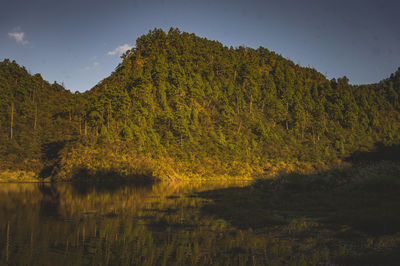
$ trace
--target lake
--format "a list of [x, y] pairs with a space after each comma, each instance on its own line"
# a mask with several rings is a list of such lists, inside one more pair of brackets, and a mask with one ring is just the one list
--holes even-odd
[[[216, 182], [198, 185], [162, 183], [143, 187], [126, 186], [107, 188], [95, 188], [79, 187], [68, 184], [0, 184], [0, 230], [1, 264], [20, 265], [126, 265], [135, 264], [139, 265], [204, 264], [231, 261], [235, 263], [245, 262], [254, 257], [253, 250], [247, 250], [246, 239], [242, 232], [232, 229], [225, 221], [205, 216], [200, 213], [200, 207], [208, 200], [193, 196], [195, 192], [211, 189], [226, 187], [227, 185]], [[246, 248], [238, 254], [233, 252], [238, 245]], [[228, 185], [243, 186], [247, 183], [243, 181]]]
[[235, 222], [234, 216], [251, 216], [242, 219], [261, 217], [256, 209], [238, 213], [215, 209], [220, 197], [218, 193], [209, 198], [209, 193], [221, 191], [232, 191], [232, 196], [249, 186], [249, 181], [217, 182], [191, 183], [178, 184], [162, 182], [146, 186], [113, 186], [91, 187], [60, 183], [0, 184], [0, 264], [7, 265], [292, 265], [331, 264], [333, 259], [359, 250], [369, 243], [356, 244], [360, 237], [348, 240], [336, 236], [338, 228], [321, 227], [319, 223], [306, 216], [289, 214], [290, 223], [280, 224], [279, 220], [261, 219], [259, 224], [252, 226]]

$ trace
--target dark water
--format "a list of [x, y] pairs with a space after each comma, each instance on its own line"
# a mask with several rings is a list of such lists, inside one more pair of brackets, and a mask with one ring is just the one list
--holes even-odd
[[252, 250], [248, 250], [247, 246], [255, 247], [260, 252], [263, 247], [256, 243], [249, 244], [250, 239], [241, 232], [233, 228], [225, 221], [202, 215], [199, 208], [210, 200], [193, 196], [195, 192], [229, 186], [242, 186], [246, 183], [240, 182], [235, 184], [225, 185], [216, 183], [191, 185], [161, 183], [145, 187], [82, 188], [66, 184], [0, 184], [0, 265], [180, 265], [203, 264], [245, 264], [250, 261], [256, 261]]
[[229, 182], [214, 182], [187, 184], [160, 183], [149, 186], [110, 186], [91, 188], [66, 184], [0, 184], [0, 265], [366, 265], [396, 265], [400, 258], [397, 252], [400, 241], [400, 234], [371, 236], [361, 231], [353, 230], [346, 224], [333, 224], [311, 217], [308, 212], [264, 209], [262, 200], [274, 200], [274, 196], [255, 195], [248, 181]]

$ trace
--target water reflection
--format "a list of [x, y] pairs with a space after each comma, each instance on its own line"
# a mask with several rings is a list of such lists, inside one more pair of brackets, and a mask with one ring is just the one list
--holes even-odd
[[89, 194], [96, 190], [97, 193], [108, 192], [114, 192], [118, 193], [118, 191], [125, 187], [136, 188], [143, 188], [150, 189], [157, 183], [161, 181], [152, 177], [140, 176], [136, 178], [135, 182], [114, 182], [110, 181], [100, 182], [75, 182], [71, 184], [73, 187], [74, 191], [80, 194], [85, 195]]
[[55, 217], [59, 216], [59, 212], [58, 212], [60, 204], [59, 197], [60, 196], [58, 191], [56, 187], [53, 183], [38, 183], [37, 185], [38, 189], [42, 196], [41, 200], [40, 201], [40, 215], [46, 217]]
[[0, 264], [21, 265], [80, 265], [84, 264], [105, 265], [125, 264], [127, 265], [191, 264], [202, 258], [202, 263], [209, 262], [217, 257], [212, 248], [216, 241], [215, 235], [225, 231], [222, 221], [214, 223], [212, 219], [200, 216], [199, 207], [205, 200], [192, 196], [194, 191], [229, 186], [220, 184], [181, 184], [163, 183], [135, 186], [129, 185], [93, 187], [68, 184], [57, 184], [41, 183], [39, 184], [3, 184], [0, 188]]
[[[204, 212], [204, 207], [219, 201], [217, 194], [213, 199], [197, 196], [202, 191], [209, 191], [231, 187], [246, 187], [249, 182], [242, 181], [231, 183], [211, 182], [191, 184], [160, 183], [149, 186], [121, 186], [111, 189], [90, 187], [82, 188], [69, 184], [4, 184], [0, 186], [0, 265], [220, 265], [299, 265], [332, 264], [335, 258], [348, 255], [357, 245], [363, 248], [385, 242], [396, 244], [393, 239], [377, 239], [372, 242], [359, 243], [360, 237], [338, 241], [333, 230], [321, 227], [319, 223], [306, 217], [298, 217], [285, 225], [267, 225], [254, 228], [238, 228], [228, 222], [231, 218]], [[256, 215], [249, 211], [249, 215]]]

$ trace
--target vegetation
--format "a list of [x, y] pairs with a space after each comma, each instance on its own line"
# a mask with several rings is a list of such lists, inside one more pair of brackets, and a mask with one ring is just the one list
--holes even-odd
[[71, 93], [58, 84], [48, 84], [37, 74], [33, 76], [14, 62], [7, 60], [0, 63], [0, 151], [1, 166], [3, 170], [34, 170], [42, 177], [65, 180], [77, 177], [77, 171], [94, 174], [97, 170], [107, 173], [122, 172], [121, 176], [133, 178], [144, 173], [158, 175], [162, 178], [185, 174], [189, 176], [234, 176], [257, 175], [286, 168], [308, 171], [320, 170], [339, 163], [355, 151], [371, 150], [378, 141], [389, 146], [400, 142], [400, 70], [378, 84], [362, 85], [350, 85], [346, 77], [329, 80], [314, 69], [302, 67], [265, 48], [227, 47], [216, 41], [212, 41], [173, 29], [167, 33], [157, 28], [137, 40], [136, 47], [123, 54], [121, 62], [110, 76], [85, 93]]
[[71, 139], [74, 133], [70, 125], [73, 119], [69, 120], [67, 104], [70, 99], [72, 94], [57, 83], [51, 84], [43, 80], [40, 74], [30, 75], [26, 69], [6, 59], [0, 64], [0, 168], [1, 171], [7, 170], [14, 171], [34, 172], [37, 174], [43, 169], [50, 166], [52, 162], [57, 156], [57, 149], [62, 148], [56, 143], [63, 143]]
[[[302, 67], [264, 48], [230, 47], [174, 29], [167, 33], [156, 29], [138, 39], [135, 48], [125, 53], [121, 62], [110, 76], [85, 93], [71, 93], [57, 83], [51, 84], [7, 59], [0, 63], [0, 182], [12, 181], [29, 182], [46, 179], [58, 181], [77, 181], [70, 184], [41, 183], [35, 184], [3, 184], [0, 188], [0, 258], [0, 264], [70, 264], [187, 265], [233, 264], [238, 265], [394, 265], [400, 260], [400, 195], [400, 103], [400, 69], [385, 80], [371, 85], [350, 85], [346, 77], [329, 80], [314, 69]], [[154, 182], [157, 178], [173, 180], [180, 178], [185, 182]], [[261, 177], [251, 184], [244, 177]], [[224, 177], [220, 184], [211, 177]]]
[[37, 182], [39, 181], [36, 176], [35, 172], [17, 171], [2, 171], [0, 174], [0, 183], [5, 182]]

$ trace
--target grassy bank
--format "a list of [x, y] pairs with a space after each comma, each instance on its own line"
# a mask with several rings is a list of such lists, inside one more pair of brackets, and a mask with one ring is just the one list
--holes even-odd
[[132, 182], [136, 183], [151, 182], [155, 180], [176, 181], [183, 182], [188, 181], [211, 180], [254, 179], [258, 177], [273, 177], [283, 173], [293, 172], [310, 173], [326, 169], [329, 165], [322, 163], [301, 162], [296, 160], [289, 161], [271, 160], [261, 165], [260, 164], [235, 160], [223, 162], [218, 158], [208, 157], [188, 159], [182, 159], [173, 158], [166, 152], [156, 156], [143, 152], [139, 152], [133, 147], [124, 143], [111, 143], [95, 144], [76, 142], [58, 144], [48, 145], [55, 148], [49, 149], [49, 154], [46, 159], [43, 167], [39, 167], [35, 171], [3, 171], [1, 182], [28, 182], [41, 180], [84, 182], [96, 183], [101, 182]]
[[59, 161], [52, 172], [53, 180], [58, 181], [122, 181], [133, 180], [142, 177], [154, 178], [172, 181], [205, 178], [203, 177], [227, 178], [238, 176], [244, 177], [249, 176], [252, 172], [250, 167], [233, 163], [230, 170], [234, 169], [237, 172], [233, 175], [226, 170], [227, 166], [224, 166], [216, 160], [207, 158], [198, 162], [178, 161], [173, 159], [167, 155], [155, 157], [150, 154], [141, 153], [130, 146], [124, 145], [123, 143], [102, 145], [85, 145], [78, 143], [69, 146], [60, 152]]
[[204, 180], [216, 179], [220, 180], [237, 179], [253, 179], [261, 176], [266, 177], [272, 177], [280, 174], [294, 171], [304, 173], [310, 173], [323, 170], [329, 167], [327, 163], [323, 162], [302, 162], [295, 160], [290, 161], [272, 160], [261, 163], [236, 160], [228, 160], [224, 161], [216, 157], [186, 158], [175, 158], [165, 151], [155, 155], [148, 153], [138, 151], [135, 146], [129, 145], [123, 142], [105, 143], [85, 143], [77, 142], [69, 144], [59, 152], [58, 160], [51, 172], [51, 175], [54, 181], [92, 181], [96, 182], [105, 180], [112, 181], [121, 181], [134, 180], [141, 177], [149, 177], [167, 181]]
[[7, 182], [45, 182], [49, 180], [43, 179], [39, 179], [37, 174], [35, 172], [29, 171], [21, 171], [23, 170], [15, 171], [5, 170], [0, 172], [0, 183]]

